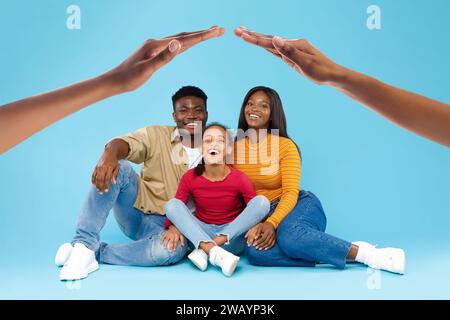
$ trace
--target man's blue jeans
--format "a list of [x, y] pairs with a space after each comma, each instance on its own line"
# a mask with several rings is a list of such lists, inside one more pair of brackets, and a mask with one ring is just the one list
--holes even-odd
[[[131, 166], [127, 161], [120, 160], [116, 184], [111, 183], [108, 192], [100, 195], [95, 186], [91, 187], [86, 201], [79, 215], [76, 227], [76, 234], [71, 243], [82, 243], [95, 252], [98, 262], [103, 263], [120, 265], [153, 266], [174, 264], [182, 259], [185, 255], [186, 249], [179, 244], [175, 251], [171, 253], [161, 244], [160, 240], [165, 231], [164, 226], [165, 217], [157, 214], [145, 214], [134, 207], [138, 189], [138, 176]], [[100, 232], [104, 226], [111, 209], [113, 209], [116, 220], [120, 228], [133, 242], [125, 244], [112, 244], [100, 243]]]
[[[277, 230], [277, 240], [275, 246], [268, 250], [258, 250], [253, 247], [246, 247], [246, 255], [250, 263], [254, 265], [267, 266], [300, 266], [304, 267], [313, 266], [317, 263], [330, 264], [342, 269], [346, 266], [346, 259], [351, 247], [351, 243], [340, 239], [325, 233], [326, 223], [326, 217], [319, 199], [311, 192], [301, 190], [299, 194], [298, 201], [295, 207], [283, 220], [280, 224]], [[278, 201], [271, 202], [271, 215], [276, 208]]]
[[226, 244], [221, 247], [234, 254], [240, 254], [244, 249], [246, 241], [245, 234], [248, 230], [265, 218], [268, 214], [270, 209], [270, 202], [266, 197], [259, 195], [250, 200], [244, 210], [231, 222], [220, 225], [208, 224], [197, 219], [183, 202], [177, 199], [173, 199], [167, 202], [166, 207], [166, 216], [180, 231], [190, 241], [194, 248], [198, 248], [201, 242], [213, 242], [213, 238], [218, 235], [226, 235], [228, 240]]

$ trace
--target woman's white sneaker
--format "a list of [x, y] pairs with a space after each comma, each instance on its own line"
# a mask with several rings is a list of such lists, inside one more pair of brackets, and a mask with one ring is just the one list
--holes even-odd
[[64, 265], [60, 272], [59, 280], [78, 280], [86, 278], [90, 273], [95, 271], [99, 268], [98, 263], [95, 258], [95, 253], [91, 250], [81, 243], [75, 243], [72, 250], [70, 256], [67, 261]]
[[207, 269], [208, 261], [208, 256], [204, 250], [200, 249], [194, 249], [188, 256], [188, 257], [193, 264], [198, 267], [201, 271], [205, 271]]
[[374, 269], [379, 269], [389, 271], [394, 273], [403, 274], [405, 273], [405, 255], [404, 250], [396, 248], [376, 248], [369, 257], [367, 264], [370, 267]]
[[366, 242], [361, 241], [353, 242], [353, 244], [359, 247], [357, 255], [355, 261], [363, 263], [374, 269], [379, 269], [384, 270], [395, 273], [404, 274], [405, 272], [405, 266], [406, 262], [404, 250], [397, 248], [378, 248]]
[[224, 274], [229, 277], [232, 275], [236, 268], [240, 258], [218, 246], [214, 246], [210, 251], [209, 256], [209, 260], [211, 264], [216, 266], [220, 266]]
[[71, 244], [72, 243], [64, 243], [59, 247], [55, 256], [55, 264], [58, 266], [63, 266], [67, 261], [71, 254], [73, 247]]

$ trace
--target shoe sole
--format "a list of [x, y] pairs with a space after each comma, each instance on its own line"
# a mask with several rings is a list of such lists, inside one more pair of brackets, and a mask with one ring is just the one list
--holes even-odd
[[403, 250], [399, 249], [399, 258], [397, 262], [393, 265], [398, 267], [394, 268], [395, 270], [399, 270], [398, 271], [394, 271], [399, 274], [403, 274], [405, 273], [406, 259], [405, 253]]
[[232, 264], [230, 269], [229, 274], [225, 273], [223, 270], [222, 268], [222, 270], [225, 275], [225, 276], [230, 277], [231, 277], [235, 270], [237, 266], [240, 259], [238, 256], [238, 260], [237, 258]]
[[86, 274], [84, 274], [78, 277], [74, 277], [60, 276], [60, 280], [63, 281], [68, 281], [81, 280], [87, 278], [88, 275], [93, 272], [97, 271], [99, 268], [99, 266], [97, 262], [95, 262], [88, 267]]

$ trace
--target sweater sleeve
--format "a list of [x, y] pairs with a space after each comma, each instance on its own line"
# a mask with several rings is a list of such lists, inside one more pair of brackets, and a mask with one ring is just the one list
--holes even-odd
[[[190, 192], [190, 183], [194, 176], [192, 170], [190, 170], [184, 174], [181, 179], [176, 193], [175, 198], [181, 201], [187, 205], [189, 200]], [[166, 218], [165, 223], [165, 229], [167, 229], [172, 225], [173, 225], [171, 221], [170, 220]]]
[[294, 143], [290, 140], [285, 140], [287, 141], [280, 146], [280, 165], [282, 189], [280, 200], [274, 212], [266, 221], [270, 222], [276, 229], [281, 222], [293, 209], [297, 203], [300, 189], [300, 182], [301, 166], [299, 153]]

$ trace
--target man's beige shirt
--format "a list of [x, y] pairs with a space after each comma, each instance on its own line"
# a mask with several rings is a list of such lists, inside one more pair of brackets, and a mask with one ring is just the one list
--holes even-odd
[[175, 196], [180, 181], [182, 176], [188, 169], [188, 157], [182, 145], [180, 134], [176, 126], [147, 126], [131, 133], [113, 139], [121, 139], [128, 143], [130, 151], [125, 159], [137, 164], [142, 164], [140, 175], [138, 181], [138, 192], [134, 207], [145, 213], [151, 213], [164, 215], [166, 202]]

